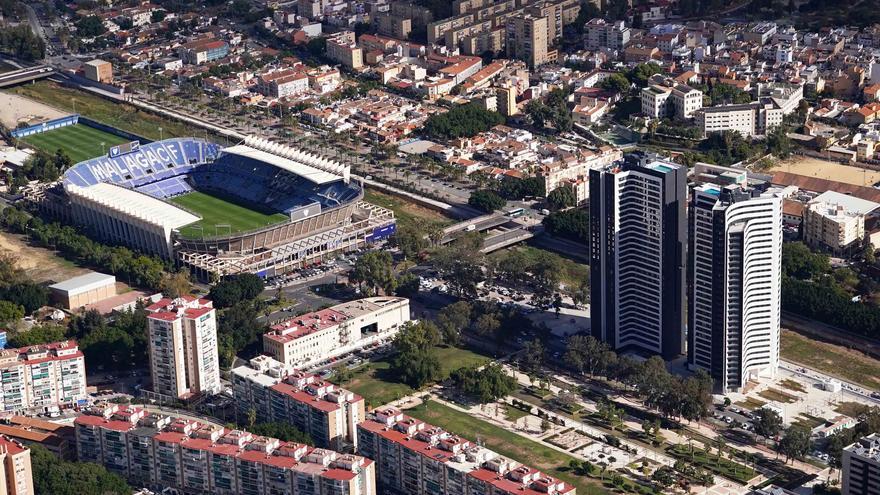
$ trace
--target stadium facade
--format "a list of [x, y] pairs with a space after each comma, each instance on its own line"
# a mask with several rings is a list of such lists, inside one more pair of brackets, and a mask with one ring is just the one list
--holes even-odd
[[[76, 164], [65, 173], [62, 182], [71, 220], [97, 238], [113, 243], [125, 245], [186, 265], [201, 279], [246, 272], [268, 276], [299, 266], [337, 251], [351, 249], [389, 237], [395, 230], [395, 220], [391, 211], [363, 202], [363, 186], [351, 180], [350, 166], [260, 138], [248, 137], [242, 143], [227, 147], [196, 138], [175, 138], [141, 145], [136, 142], [112, 148], [108, 154]], [[235, 219], [206, 226], [204, 215], [175, 203], [174, 198], [197, 191], [282, 220], [234, 229]]]

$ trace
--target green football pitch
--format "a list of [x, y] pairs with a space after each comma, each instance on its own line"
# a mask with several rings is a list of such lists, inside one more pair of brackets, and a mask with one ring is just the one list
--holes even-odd
[[[37, 148], [48, 153], [53, 154], [60, 148], [70, 157], [72, 162], [76, 163], [99, 156], [104, 153], [112, 146], [128, 142], [126, 139], [82, 124], [77, 124], [25, 137], [24, 141]], [[104, 143], [103, 150], [101, 143]]]
[[290, 218], [283, 213], [267, 214], [252, 209], [202, 192], [195, 191], [169, 199], [169, 201], [197, 214], [203, 219], [180, 229], [181, 236], [195, 238], [249, 231], [270, 225], [284, 222]]

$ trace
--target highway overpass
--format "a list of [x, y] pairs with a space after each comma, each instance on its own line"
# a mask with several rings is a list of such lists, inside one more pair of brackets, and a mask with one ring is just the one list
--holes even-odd
[[30, 67], [0, 74], [0, 88], [7, 87], [40, 79], [51, 76], [56, 73], [53, 68], [41, 64], [40, 66]]
[[512, 221], [512, 219], [502, 214], [494, 213], [478, 217], [472, 218], [449, 226], [444, 229], [444, 236], [440, 243], [445, 244], [450, 242], [463, 233], [470, 231], [476, 231], [483, 232], [506, 224]]

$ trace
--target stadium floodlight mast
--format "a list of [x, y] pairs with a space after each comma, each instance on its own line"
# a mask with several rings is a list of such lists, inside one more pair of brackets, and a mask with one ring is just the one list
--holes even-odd
[[100, 141], [100, 145], [102, 149], [102, 153], [100, 154], [104, 155], [105, 153], [105, 145], [106, 143], [102, 141], [101, 143]]
[[160, 136], [160, 141], [164, 140], [163, 139], [163, 129], [160, 125], [158, 128], [158, 129]]

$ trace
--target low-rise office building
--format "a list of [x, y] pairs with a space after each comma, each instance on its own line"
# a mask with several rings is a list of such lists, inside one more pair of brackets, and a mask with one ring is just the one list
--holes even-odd
[[66, 309], [77, 309], [107, 299], [116, 295], [115, 281], [115, 276], [96, 272], [91, 272], [49, 286], [53, 300]]
[[310, 436], [317, 446], [343, 451], [347, 446], [356, 444], [355, 428], [365, 417], [365, 402], [363, 398], [309, 373], [295, 371], [268, 356], [260, 356], [249, 361], [250, 366], [241, 366], [232, 370], [231, 375], [236, 407], [240, 416], [245, 417], [252, 409], [260, 421], [289, 423]]
[[370, 297], [341, 304], [325, 309], [296, 317], [274, 326], [263, 338], [264, 352], [291, 368], [302, 368], [320, 361], [346, 354], [394, 336], [410, 318], [409, 299], [394, 297]]
[[376, 495], [374, 462], [366, 458], [255, 435], [245, 431], [228, 429], [220, 426], [147, 413], [141, 409], [129, 406], [101, 405], [93, 408], [75, 420], [78, 458], [80, 462], [94, 462], [127, 479], [134, 485], [157, 490], [168, 488], [196, 495]]

